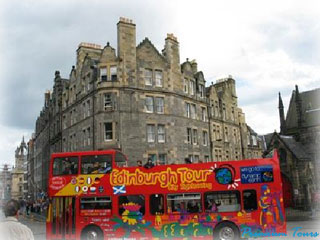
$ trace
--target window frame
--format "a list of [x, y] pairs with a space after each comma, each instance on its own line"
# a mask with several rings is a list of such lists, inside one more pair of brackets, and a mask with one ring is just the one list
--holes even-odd
[[148, 86], [152, 86], [153, 84], [153, 73], [152, 69], [145, 69], [144, 77], [145, 81], [145, 85]]
[[202, 117], [202, 121], [207, 122], [207, 114], [206, 107], [201, 107], [202, 112], [201, 113]]
[[[147, 124], [147, 142], [150, 143], [155, 143], [156, 139], [155, 132], [155, 124]], [[151, 135], [151, 139], [150, 137]], [[149, 131], [150, 130], [152, 131]]]
[[108, 71], [107, 66], [102, 66], [104, 67], [100, 67], [100, 81], [108, 81]]
[[105, 111], [113, 108], [112, 104], [113, 105], [112, 93], [104, 93], [103, 97], [104, 95], [103, 103], [104, 101], [104, 109]]
[[203, 130], [202, 134], [203, 140], [203, 146], [208, 146], [208, 132], [204, 130]]
[[[155, 70], [155, 86], [158, 87], [163, 87], [163, 74], [162, 70]], [[160, 75], [158, 75], [159, 73]], [[160, 76], [160, 78], [158, 77]]]
[[[200, 193], [190, 193], [184, 192], [186, 193], [171, 193], [166, 195], [167, 208], [166, 206], [166, 208], [168, 213], [170, 212], [173, 214], [181, 215], [188, 214], [198, 214], [202, 212], [203, 210], [202, 198], [202, 194]], [[197, 200], [198, 206], [198, 211], [188, 211], [188, 206], [191, 200], [192, 202], [193, 200]], [[184, 209], [179, 211], [177, 208], [178, 203], [180, 206], [183, 201]], [[177, 203], [174, 201], [180, 201]], [[173, 196], [177, 196], [178, 197], [173, 197]]]
[[[163, 215], [165, 212], [165, 198], [163, 194], [158, 194], [154, 193], [156, 194], [151, 194], [149, 198], [149, 210], [150, 214], [155, 216], [156, 215]], [[160, 200], [162, 203], [161, 202], [162, 208], [158, 208], [159, 211], [152, 211], [156, 203], [154, 203], [154, 201], [152, 199], [153, 196], [158, 197], [158, 196], [162, 198], [162, 200]]]
[[189, 83], [190, 89], [189, 87], [190, 92], [189, 90], [190, 94], [191, 95], [195, 95], [195, 81], [194, 80], [190, 80]]
[[[109, 141], [113, 141], [114, 137], [113, 128], [113, 122], [105, 122], [104, 125], [104, 141], [109, 142]], [[107, 125], [109, 125], [110, 123], [111, 129], [107, 130]], [[111, 132], [111, 138], [107, 138], [108, 133], [107, 135], [108, 132], [110, 134]]]
[[[255, 189], [246, 189], [242, 191], [242, 195], [243, 209], [244, 210], [248, 212], [250, 212], [258, 210], [258, 202], [257, 193]], [[253, 192], [254, 194], [255, 201], [253, 202], [255, 203], [253, 208], [246, 208], [245, 194], [245, 192]], [[252, 199], [251, 201], [250, 199], [249, 204], [252, 203]]]
[[160, 165], [166, 165], [167, 163], [167, 154], [163, 153], [159, 153], [161, 154], [158, 154], [158, 160], [160, 161]]
[[[117, 81], [117, 66], [115, 65], [111, 66], [110, 67], [110, 81], [114, 82]], [[115, 68], [115, 72], [114, 70]]]
[[186, 78], [184, 78], [184, 93], [188, 94], [189, 90], [188, 92], [189, 88], [189, 80]]
[[[80, 200], [80, 214], [81, 216], [81, 211], [84, 210], [111, 210], [109, 211], [108, 211], [108, 215], [111, 215], [112, 213], [112, 200], [111, 196], [88, 196], [82, 195], [79, 200]], [[82, 208], [83, 204], [82, 206], [83, 203], [109, 203], [105, 206], [108, 208], [95, 208], [97, 207], [91, 208]], [[95, 216], [94, 214], [93, 216]], [[98, 200], [99, 199], [101, 200]], [[104, 199], [106, 200], [103, 200]]]
[[145, 101], [146, 112], [149, 113], [153, 113], [154, 111], [154, 98], [151, 96], [146, 96]]
[[164, 98], [162, 97], [155, 97], [155, 105], [156, 113], [163, 114], [164, 112]]
[[[104, 154], [102, 155], [85, 155], [81, 156], [81, 166], [80, 173], [83, 174], [109, 174], [112, 170], [112, 164], [113, 158], [111, 154]], [[94, 169], [94, 165], [97, 161], [101, 167], [98, 169]], [[102, 158], [105, 157], [105, 159]], [[86, 167], [85, 165], [86, 163]]]
[[190, 104], [190, 116], [192, 119], [196, 119], [196, 114], [197, 116], [196, 109], [196, 104]]
[[198, 145], [198, 130], [196, 129], [192, 129], [192, 135], [193, 141], [192, 141], [194, 145]]
[[[166, 136], [165, 125], [161, 124], [158, 124], [157, 129], [157, 137], [158, 143], [165, 143], [166, 141]], [[160, 135], [163, 138], [161, 139], [160, 140]], [[164, 131], [160, 131], [160, 129], [162, 130]]]
[[[78, 174], [79, 170], [79, 157], [77, 156], [68, 156], [64, 157], [57, 157], [53, 159], [52, 168], [52, 175], [55, 176], [61, 176], [74, 175]], [[69, 161], [69, 159], [71, 164], [71, 162], [75, 165], [74, 170], [72, 173], [62, 173], [64, 172], [66, 168], [65, 169], [65, 164], [63, 164], [63, 161]], [[62, 164], [62, 168], [60, 172], [56, 173], [55, 172], [55, 164], [56, 160], [61, 162], [58, 163]]]
[[193, 141], [192, 136], [192, 128], [187, 128], [187, 142], [188, 144], [192, 144], [192, 139]]
[[191, 105], [190, 107], [191, 104], [187, 102], [185, 104], [186, 117], [189, 118], [191, 118]]
[[[240, 191], [236, 190], [231, 190], [227, 191], [215, 191], [205, 192], [204, 194], [205, 210], [207, 213], [208, 209], [208, 202], [207, 197], [208, 195], [219, 194], [227, 194], [234, 193], [236, 194], [236, 198], [238, 201], [238, 203], [236, 204], [225, 204], [225, 206], [238, 205], [238, 206], [237, 210], [229, 211], [230, 210], [224, 211], [219, 211], [219, 207], [221, 206], [221, 201], [223, 199], [219, 199], [220, 203], [220, 205], [217, 206], [218, 211], [216, 212], [221, 213], [226, 213], [239, 212], [241, 209], [241, 196]], [[229, 198], [229, 202], [231, 199], [232, 198]]]

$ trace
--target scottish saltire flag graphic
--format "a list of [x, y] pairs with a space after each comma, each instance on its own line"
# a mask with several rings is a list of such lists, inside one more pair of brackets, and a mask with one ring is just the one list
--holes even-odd
[[126, 190], [125, 185], [121, 185], [123, 186], [115, 186], [113, 187], [113, 191], [114, 195], [126, 193]]

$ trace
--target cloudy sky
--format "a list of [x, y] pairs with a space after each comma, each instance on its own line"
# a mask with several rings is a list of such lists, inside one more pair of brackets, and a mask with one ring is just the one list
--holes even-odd
[[320, 9], [317, 1], [302, 0], [261, 0], [209, 1], [169, 0], [119, 0], [115, 1], [81, 0], [30, 1], [24, 0], [0, 0], [0, 89], [1, 93], [0, 104], [0, 163], [14, 163], [14, 152], [24, 135], [27, 142], [34, 130], [36, 119], [44, 104], [44, 92], [52, 88], [55, 70], [60, 70], [62, 77], [68, 77], [72, 66], [75, 62], [77, 45], [81, 42], [92, 42], [104, 46], [108, 41], [116, 49], [116, 24], [121, 16], [133, 19], [136, 24], [137, 34], [137, 44], [147, 36], [160, 51], [163, 47], [166, 34], [173, 33], [179, 38], [181, 62], [188, 58], [197, 60], [199, 70], [203, 71], [208, 84], [222, 76], [231, 75], [236, 79], [239, 106], [245, 111], [247, 123], [259, 134], [269, 133], [279, 129], [279, 123], [277, 106], [278, 102], [278, 91], [282, 93], [286, 111], [292, 90], [297, 83], [301, 92], [320, 87]]

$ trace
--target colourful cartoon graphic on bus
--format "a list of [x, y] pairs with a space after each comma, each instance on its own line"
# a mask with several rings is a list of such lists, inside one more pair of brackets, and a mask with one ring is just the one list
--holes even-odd
[[260, 216], [260, 224], [264, 229], [271, 230], [275, 230], [275, 227], [277, 223], [283, 223], [284, 218], [283, 217], [282, 207], [281, 206], [282, 198], [279, 199], [279, 194], [273, 193], [271, 191], [270, 187], [267, 185], [263, 185], [261, 188], [261, 196], [259, 201], [259, 205], [261, 209]]
[[[47, 228], [47, 240], [53, 239], [57, 240], [86, 239], [96, 236], [100, 239], [121, 239], [125, 238], [140, 239], [152, 239], [175, 238], [179, 239], [214, 238], [223, 232], [225, 228], [232, 231], [233, 239], [240, 237], [249, 237], [253, 234], [276, 233], [286, 233], [286, 225], [282, 199], [281, 178], [279, 164], [276, 153], [273, 158], [208, 163], [188, 164], [162, 165], [147, 169], [140, 167], [129, 167], [121, 161], [120, 167], [115, 158], [125, 159], [118, 150], [107, 150], [105, 151], [95, 151], [53, 154], [51, 159], [48, 185], [50, 201], [48, 209]], [[110, 166], [111, 170], [105, 173], [96, 173], [90, 170], [95, 166], [97, 161], [103, 166]], [[64, 167], [71, 160], [76, 167], [72, 173], [64, 172]]]

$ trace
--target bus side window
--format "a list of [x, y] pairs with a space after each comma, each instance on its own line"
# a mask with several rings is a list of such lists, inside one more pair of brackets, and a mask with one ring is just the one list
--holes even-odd
[[112, 170], [112, 156], [110, 155], [89, 155], [87, 156], [82, 156], [81, 165], [81, 174], [103, 174], [110, 173]]
[[205, 193], [205, 204], [206, 212], [235, 212], [240, 211], [241, 207], [240, 202], [240, 195], [239, 191], [218, 191], [216, 192], [209, 192]]
[[120, 152], [116, 152], [115, 155], [115, 162], [117, 167], [127, 167], [127, 160], [125, 156], [121, 153]]
[[199, 193], [181, 193], [177, 194], [168, 194], [167, 197], [167, 209], [168, 213], [173, 213], [182, 215], [185, 214], [194, 213], [198, 213], [202, 211], [201, 200], [201, 194]]
[[164, 198], [162, 194], [154, 194], [150, 196], [150, 213], [153, 215], [162, 215], [164, 212]]
[[53, 174], [54, 176], [63, 175], [68, 175], [77, 174], [78, 172], [78, 157], [58, 157], [60, 158], [55, 158], [53, 162]]
[[80, 210], [83, 214], [84, 213], [89, 216], [91, 214], [92, 216], [92, 212], [89, 210], [96, 210], [97, 212], [100, 210], [108, 215], [111, 214], [112, 206], [111, 198], [108, 196], [102, 196], [100, 197], [82, 197], [80, 200]]
[[243, 197], [243, 202], [244, 210], [250, 211], [257, 210], [257, 197], [256, 190], [252, 190], [254, 189], [250, 190], [244, 190], [242, 195]]

